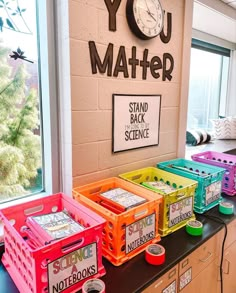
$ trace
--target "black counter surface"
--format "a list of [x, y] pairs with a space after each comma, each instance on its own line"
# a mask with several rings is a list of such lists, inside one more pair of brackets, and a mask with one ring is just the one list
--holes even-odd
[[[203, 235], [195, 237], [187, 234], [184, 227], [165, 237], [163, 237], [159, 243], [166, 249], [166, 259], [164, 264], [159, 266], [155, 266], [148, 264], [145, 260], [144, 252], [133, 258], [123, 265], [116, 267], [114, 266], [105, 259], [102, 260], [106, 270], [106, 275], [101, 279], [105, 282], [106, 288], [106, 293], [127, 293], [140, 292], [147, 287], [189, 254], [219, 231], [224, 228], [223, 221], [227, 224], [236, 218], [235, 214], [236, 212], [236, 196], [233, 197], [222, 194], [224, 199], [234, 204], [234, 208], [235, 212], [234, 215], [223, 215], [219, 213], [218, 206], [201, 215], [196, 214], [197, 219], [203, 223]], [[0, 293], [17, 293], [19, 292], [3, 265], [0, 262]], [[0, 254], [4, 249], [0, 247]]]

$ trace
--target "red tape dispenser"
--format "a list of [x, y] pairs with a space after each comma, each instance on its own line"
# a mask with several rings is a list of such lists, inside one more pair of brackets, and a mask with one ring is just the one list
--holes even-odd
[[164, 263], [165, 261], [165, 248], [162, 246], [158, 244], [152, 244], [148, 245], [145, 251], [145, 258], [148, 263], [154, 265], [160, 265]]

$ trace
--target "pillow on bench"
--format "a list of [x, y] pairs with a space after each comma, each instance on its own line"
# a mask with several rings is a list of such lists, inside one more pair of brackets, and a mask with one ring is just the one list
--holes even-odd
[[227, 118], [215, 119], [211, 119], [214, 129], [214, 134], [216, 139], [236, 139], [236, 117], [225, 117]]
[[202, 129], [199, 129], [195, 130], [187, 130], [186, 133], [186, 143], [195, 146], [200, 144], [209, 142], [210, 141], [212, 137], [211, 136], [206, 130]]

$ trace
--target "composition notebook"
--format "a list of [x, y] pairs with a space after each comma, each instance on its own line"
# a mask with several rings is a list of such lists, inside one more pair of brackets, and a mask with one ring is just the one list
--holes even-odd
[[101, 193], [100, 192], [100, 196], [107, 200], [107, 203], [115, 204], [123, 208], [123, 210], [126, 210], [136, 206], [142, 204], [147, 201], [146, 199], [142, 197], [128, 191], [121, 188], [115, 188], [108, 191]]
[[155, 181], [151, 182], [143, 182], [142, 185], [149, 188], [154, 190], [160, 193], [161, 194], [167, 194], [172, 192], [176, 190], [175, 188], [161, 181]]
[[27, 225], [37, 238], [42, 244], [47, 244], [51, 242], [71, 235], [79, 232], [85, 229], [84, 227], [74, 220], [65, 212], [61, 210], [61, 212], [50, 213], [37, 216], [31, 216], [27, 218], [26, 223]]

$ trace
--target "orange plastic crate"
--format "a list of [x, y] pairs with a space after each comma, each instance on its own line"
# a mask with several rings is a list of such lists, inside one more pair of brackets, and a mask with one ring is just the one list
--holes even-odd
[[[159, 206], [162, 200], [162, 196], [156, 196], [155, 199], [152, 195], [152, 191], [147, 191], [140, 187], [119, 178], [114, 177], [103, 180], [82, 186], [73, 189], [74, 198], [90, 208], [107, 220], [105, 227], [102, 234], [102, 253], [113, 265], [118, 266], [124, 263], [135, 256], [146, 249], [146, 245], [160, 241], [160, 236], [158, 232], [158, 228]], [[111, 211], [105, 207], [99, 204], [99, 194], [114, 188], [122, 188], [148, 200], [144, 203], [132, 208], [118, 214]]]

